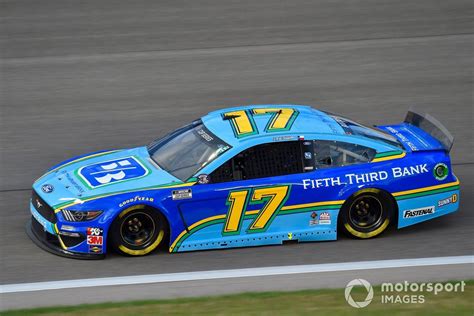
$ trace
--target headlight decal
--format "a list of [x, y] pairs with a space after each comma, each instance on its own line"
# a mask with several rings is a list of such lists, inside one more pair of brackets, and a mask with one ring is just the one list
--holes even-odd
[[67, 221], [74, 222], [80, 222], [89, 221], [94, 219], [98, 217], [102, 212], [103, 211], [74, 211], [70, 210], [62, 209], [62, 213], [64, 217]]

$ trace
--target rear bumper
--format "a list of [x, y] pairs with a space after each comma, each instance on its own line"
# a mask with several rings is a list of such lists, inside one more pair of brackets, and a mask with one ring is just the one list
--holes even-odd
[[421, 193], [417, 193], [410, 195], [396, 197], [399, 211], [398, 218], [398, 229], [416, 224], [455, 212], [459, 209], [460, 197], [459, 181], [458, 181], [445, 184], [443, 188], [435, 187], [431, 190], [427, 190]]
[[58, 238], [57, 235], [53, 235], [43, 229], [41, 232], [42, 226], [36, 220], [32, 215], [32, 218], [27, 222], [26, 227], [26, 232], [30, 239], [39, 247], [44, 250], [56, 255], [69, 258], [80, 259], [92, 260], [97, 259], [101, 259], [105, 258], [105, 254], [98, 254], [78, 253], [69, 251], [62, 248], [53, 241]]

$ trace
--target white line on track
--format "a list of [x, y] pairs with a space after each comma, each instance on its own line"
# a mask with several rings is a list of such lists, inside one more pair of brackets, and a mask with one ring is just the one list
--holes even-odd
[[51, 290], [106, 286], [129, 285], [186, 281], [206, 280], [232, 278], [255, 277], [284, 275], [327, 272], [379, 269], [443, 265], [468, 264], [474, 263], [474, 256], [454, 256], [452, 257], [442, 257], [388, 260], [335, 263], [324, 264], [302, 265], [267, 267], [224, 270], [202, 271], [160, 274], [114, 277], [82, 279], [28, 283], [12, 284], [8, 284], [0, 285], [0, 294], [23, 292]]

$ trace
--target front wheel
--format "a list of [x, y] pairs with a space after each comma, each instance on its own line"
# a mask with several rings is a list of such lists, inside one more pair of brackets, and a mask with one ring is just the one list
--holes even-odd
[[121, 212], [115, 220], [112, 225], [110, 234], [112, 247], [121, 254], [132, 256], [142, 256], [150, 253], [158, 247], [164, 239], [166, 230], [166, 224], [165, 220], [161, 214], [154, 210], [143, 206], [133, 206]]
[[394, 201], [388, 193], [377, 189], [367, 189], [358, 192], [351, 197], [346, 201], [341, 209], [340, 217], [341, 228], [346, 234], [352, 237], [364, 239], [371, 238], [379, 235], [384, 232], [391, 222], [396, 208]]

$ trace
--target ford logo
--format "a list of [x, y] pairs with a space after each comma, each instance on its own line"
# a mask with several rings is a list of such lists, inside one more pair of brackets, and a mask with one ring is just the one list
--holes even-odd
[[53, 185], [49, 184], [46, 184], [41, 187], [43, 188], [41, 188], [44, 193], [50, 193], [54, 191], [54, 189]]

